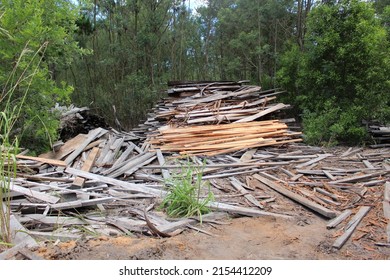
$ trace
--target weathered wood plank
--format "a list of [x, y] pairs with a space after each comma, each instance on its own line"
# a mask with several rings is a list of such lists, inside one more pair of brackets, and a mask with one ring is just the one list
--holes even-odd
[[376, 173], [362, 175], [354, 176], [338, 180], [332, 182], [335, 183], [342, 183], [353, 182], [362, 181], [366, 179], [374, 177], [379, 177], [377, 176], [383, 175], [389, 172], [390, 171], [382, 171], [378, 172], [374, 172]]
[[284, 218], [290, 219], [292, 216], [274, 213], [250, 208], [235, 206], [223, 203], [215, 202], [210, 202], [206, 205], [210, 208], [217, 211], [221, 211], [230, 213], [234, 214], [238, 214], [246, 216], [250, 216], [254, 217], [261, 216], [270, 216]]
[[251, 149], [247, 151], [241, 156], [240, 161], [241, 162], [249, 162], [252, 158], [255, 153], [256, 153], [257, 149], [255, 148], [253, 149]]
[[166, 169], [164, 168], [165, 162], [164, 156], [163, 155], [160, 149], [156, 149], [157, 158], [159, 163], [162, 168], [162, 173], [164, 180], [169, 180], [170, 176], [170, 172]]
[[22, 155], [18, 154], [20, 155], [16, 155], [16, 158], [20, 159], [24, 159], [33, 160], [39, 162], [48, 164], [58, 166], [64, 167], [68, 164], [66, 162], [61, 160], [51, 159], [41, 157], [37, 157]]
[[346, 227], [344, 234], [337, 238], [335, 242], [334, 242], [332, 246], [337, 249], [340, 249], [346, 242], [353, 233], [356, 228], [364, 217], [370, 211], [371, 207], [367, 206], [362, 206]]
[[89, 179], [98, 181], [111, 185], [119, 186], [125, 189], [130, 190], [136, 192], [151, 194], [157, 196], [157, 197], [165, 195], [166, 193], [165, 191], [152, 188], [146, 186], [142, 184], [136, 184], [123, 181], [112, 178], [105, 176], [95, 174], [88, 172], [82, 171], [69, 167], [65, 169], [65, 172], [71, 174]]
[[68, 166], [74, 160], [75, 160], [86, 147], [99, 136], [101, 136], [108, 132], [108, 131], [102, 128], [97, 128], [95, 129], [90, 131], [86, 140], [81, 144], [67, 157], [65, 161]]
[[235, 123], [250, 122], [261, 117], [273, 112], [283, 109], [288, 108], [289, 106], [282, 103], [280, 103], [258, 113], [248, 117], [242, 118], [234, 122]]
[[73, 217], [59, 216], [46, 216], [42, 214], [29, 214], [19, 217], [18, 220], [22, 223], [40, 223], [48, 225], [59, 225], [63, 226], [88, 224], [89, 223], [84, 220], [82, 220], [78, 218]]
[[[97, 156], [99, 152], [99, 148], [96, 147], [95, 146], [89, 154], [81, 169], [82, 171], [86, 171], [89, 172], [93, 166]], [[80, 177], [76, 177], [72, 184], [72, 185], [77, 187], [82, 188], [85, 182], [85, 179]]]
[[388, 181], [385, 183], [384, 192], [384, 200], [390, 202], [390, 181]]
[[328, 218], [333, 218], [337, 215], [335, 211], [328, 209], [321, 205], [313, 202], [308, 199], [289, 190], [285, 188], [258, 174], [254, 174], [253, 177], [276, 191], [297, 202]]
[[240, 181], [233, 177], [229, 177], [230, 181], [234, 188], [238, 190], [241, 194], [243, 194], [246, 199], [252, 204], [255, 206], [261, 208], [259, 209], [264, 209], [264, 206], [259, 203], [255, 197], [251, 194], [243, 187], [242, 186]]
[[320, 154], [318, 157], [301, 164], [296, 165], [295, 167], [296, 169], [311, 165], [320, 161], [328, 157], [333, 156], [332, 154]]
[[56, 210], [73, 209], [82, 207], [93, 206], [98, 204], [107, 203], [112, 201], [115, 199], [112, 197], [106, 197], [104, 198], [97, 198], [93, 199], [81, 200], [66, 202], [54, 204], [50, 206], [51, 208]]
[[141, 167], [148, 164], [149, 163], [155, 159], [156, 157], [154, 152], [148, 152], [139, 155], [135, 157], [128, 160], [127, 163], [118, 169], [110, 172], [108, 173], [103, 173], [109, 177], [114, 178], [115, 178], [125, 174], [128, 176], [135, 172], [136, 171]]
[[330, 221], [327, 225], [327, 229], [335, 228], [338, 225], [343, 221], [349, 217], [352, 213], [353, 212], [349, 209], [347, 209], [344, 211], [339, 215], [335, 218]]
[[[26, 196], [34, 198], [39, 200], [42, 201], [53, 204], [58, 202], [61, 199], [58, 197], [53, 196], [43, 193], [27, 188], [11, 183], [10, 188], [11, 191], [14, 191], [22, 194]], [[3, 184], [0, 184], [0, 187], [3, 187]]]

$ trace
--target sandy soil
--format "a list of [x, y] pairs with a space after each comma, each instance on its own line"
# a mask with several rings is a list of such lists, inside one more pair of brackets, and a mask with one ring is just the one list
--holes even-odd
[[354, 236], [339, 250], [331, 248], [338, 231], [325, 229], [327, 221], [311, 213], [288, 220], [280, 218], [268, 217], [248, 218], [250, 217], [235, 218], [216, 225], [204, 224], [198, 227], [213, 235], [206, 234], [195, 230], [188, 230], [179, 235], [169, 238], [137, 237], [120, 237], [112, 238], [104, 237], [54, 244], [50, 243], [43, 247], [37, 249], [36, 253], [48, 259], [97, 260], [109, 259], [114, 260], [132, 260], [141, 259], [148, 260], [152, 259], [161, 260], [200, 260], [229, 259], [254, 260], [258, 259], [267, 260], [293, 260], [360, 259], [390, 259], [390, 248], [375, 246], [364, 246], [356, 238], [358, 233]]

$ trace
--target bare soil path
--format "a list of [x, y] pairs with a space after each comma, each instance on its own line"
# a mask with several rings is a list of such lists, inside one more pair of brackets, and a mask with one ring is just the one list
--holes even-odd
[[48, 259], [97, 260], [134, 260], [138, 259], [151, 260], [222, 260], [226, 259], [249, 260], [317, 260], [358, 259], [379, 259], [386, 260], [390, 259], [390, 248], [376, 246], [363, 248], [360, 242], [354, 242], [354, 235], [340, 251], [331, 247], [337, 230], [326, 230], [326, 221], [313, 214], [309, 213], [299, 218], [289, 220], [278, 218], [263, 217], [253, 218], [246, 217], [227, 220], [225, 225], [220, 224], [213, 226], [204, 224], [199, 227], [213, 234], [212, 236], [192, 230], [171, 238], [129, 237], [120, 237], [112, 238], [104, 237], [54, 244], [50, 243], [43, 247], [37, 249], [36, 253]]

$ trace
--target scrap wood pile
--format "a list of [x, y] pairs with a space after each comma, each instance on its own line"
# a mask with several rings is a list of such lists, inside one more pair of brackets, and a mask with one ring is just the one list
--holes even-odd
[[[164, 183], [188, 165], [202, 170], [202, 180], [208, 183], [215, 200], [207, 203], [212, 212], [202, 216], [203, 224], [216, 223], [228, 214], [234, 216], [268, 216], [283, 219], [295, 219], [304, 226], [313, 213], [329, 220], [328, 227], [333, 236], [333, 248], [340, 249], [348, 239], [370, 251], [386, 250], [390, 242], [390, 149], [382, 148], [377, 150], [357, 148], [326, 149], [295, 143], [242, 148], [206, 156], [193, 154], [185, 157], [177, 157], [181, 151], [163, 151], [150, 145], [148, 141], [157, 129], [168, 125], [163, 121], [158, 121], [151, 115], [144, 125], [130, 132], [119, 132], [113, 129], [97, 128], [68, 140], [57, 150], [34, 158], [23, 154], [17, 156], [18, 177], [12, 181], [10, 194], [13, 226], [17, 233], [14, 239], [16, 246], [0, 254], [0, 258], [13, 258], [22, 255], [26, 258], [36, 258], [23, 247], [27, 244], [34, 244], [35, 239], [72, 240], [91, 235], [146, 235], [166, 237], [173, 236], [185, 230], [196, 230], [206, 234], [213, 234], [206, 229], [197, 227], [198, 217], [171, 219], [158, 207], [168, 191]], [[260, 120], [275, 124], [282, 125], [278, 120]], [[227, 122], [220, 124], [203, 124], [216, 126], [237, 124]], [[165, 100], [162, 111], [168, 111], [166, 105]], [[181, 122], [170, 118], [166, 122]], [[192, 93], [186, 93], [187, 97], [192, 97]], [[168, 100], [181, 100], [177, 97]], [[260, 122], [252, 121], [244, 124]]]
[[167, 92], [172, 96], [164, 100], [155, 113], [152, 123], [160, 122], [157, 133], [150, 133], [147, 141], [155, 148], [159, 148], [163, 151], [177, 152], [181, 154], [212, 155], [231, 152], [249, 148], [283, 144], [301, 141], [299, 132], [291, 132], [283, 120], [273, 119], [271, 114], [290, 107], [282, 103], [274, 103], [277, 94], [282, 92], [275, 90], [262, 91], [259, 86], [247, 86], [233, 82], [211, 83], [185, 84], [175, 83], [175, 87]]

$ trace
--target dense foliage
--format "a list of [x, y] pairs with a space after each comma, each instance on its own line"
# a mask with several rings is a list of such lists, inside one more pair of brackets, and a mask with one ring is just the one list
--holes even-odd
[[366, 139], [366, 130], [362, 122], [375, 120], [384, 122], [389, 121], [390, 114], [389, 107], [390, 103], [389, 54], [388, 34], [369, 3], [353, 0], [342, 0], [335, 3], [331, 1], [316, 7], [310, 13], [307, 24], [308, 29], [305, 38], [305, 48], [301, 50], [294, 46], [282, 58], [283, 66], [280, 71], [284, 84], [294, 96], [294, 100], [300, 107], [303, 113], [303, 122], [307, 141], [316, 144], [326, 142], [333, 144], [339, 142], [359, 143]]
[[71, 63], [75, 54], [82, 52], [73, 36], [76, 29], [75, 21], [78, 17], [78, 12], [75, 6], [68, 1], [63, 0], [57, 1], [46, 0], [42, 1], [8, 0], [0, 2], [0, 26], [3, 31], [0, 35], [0, 106], [2, 111], [6, 110], [5, 106], [13, 108], [23, 105], [14, 128], [21, 138], [21, 146], [33, 148], [37, 151], [47, 149], [51, 140], [55, 140], [58, 126], [58, 119], [51, 110], [57, 102], [65, 103], [70, 101], [70, 95], [72, 88], [64, 83], [56, 84], [54, 77], [57, 68]]

